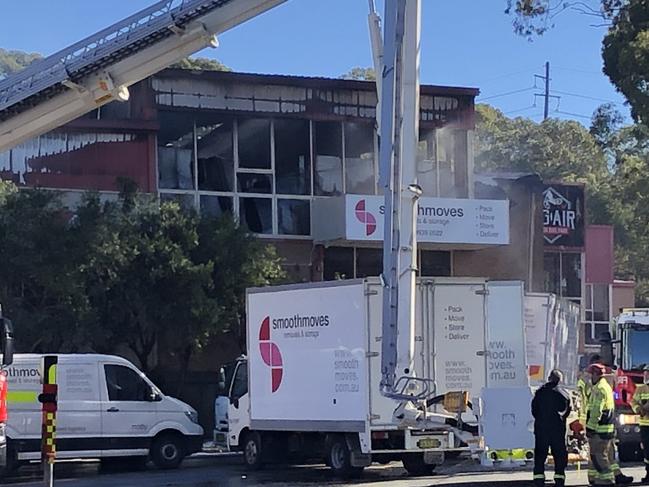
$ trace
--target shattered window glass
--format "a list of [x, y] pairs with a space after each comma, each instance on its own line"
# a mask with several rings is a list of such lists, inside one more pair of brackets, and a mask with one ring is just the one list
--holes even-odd
[[239, 167], [251, 169], [271, 169], [271, 150], [270, 121], [265, 119], [240, 119], [238, 122], [238, 143]]
[[345, 123], [345, 130], [344, 142], [345, 150], [345, 162], [346, 192], [356, 194], [373, 194], [375, 185], [374, 152], [374, 130], [372, 124], [350, 123]]
[[436, 149], [435, 136], [435, 132], [432, 128], [428, 130], [421, 130], [420, 133], [417, 157], [417, 181], [423, 190], [424, 196], [435, 196], [437, 193], [437, 187], [436, 158], [435, 153]]
[[272, 176], [269, 174], [247, 173], [240, 173], [237, 175], [238, 179], [238, 189], [240, 192], [251, 193], [264, 193], [262, 194], [272, 193]]
[[211, 125], [197, 126], [196, 130], [197, 136], [198, 182], [198, 189], [210, 191], [233, 191], [234, 164], [233, 151], [233, 134], [231, 122], [224, 122]]
[[310, 154], [310, 135], [309, 122], [305, 120], [275, 120], [274, 125], [274, 131], [276, 192], [280, 194], [293, 194], [306, 195], [311, 194]]
[[278, 230], [280, 234], [295, 235], [310, 235], [310, 202], [307, 200], [278, 199]]
[[268, 198], [242, 197], [239, 200], [240, 223], [254, 233], [267, 234], [272, 234], [273, 230], [272, 219], [272, 200]]
[[193, 171], [194, 151], [194, 134], [193, 119], [186, 116], [169, 121], [162, 126], [158, 136], [158, 159], [159, 189], [194, 189], [194, 175]]
[[315, 136], [315, 157], [314, 184], [314, 193], [319, 196], [326, 196], [341, 195], [343, 191], [342, 156], [342, 127], [341, 123], [335, 122], [317, 122], [314, 124]]

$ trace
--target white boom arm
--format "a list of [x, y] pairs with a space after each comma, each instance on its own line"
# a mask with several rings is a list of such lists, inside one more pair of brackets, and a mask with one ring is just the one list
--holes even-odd
[[28, 139], [41, 135], [114, 100], [127, 101], [129, 96], [128, 87], [156, 73], [177, 61], [206, 47], [217, 46], [215, 36], [239, 25], [287, 0], [161, 0], [148, 8], [70, 47], [51, 56], [0, 82], [0, 153]]

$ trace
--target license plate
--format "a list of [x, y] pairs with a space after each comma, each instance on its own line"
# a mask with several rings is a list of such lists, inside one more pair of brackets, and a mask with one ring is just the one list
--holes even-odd
[[425, 449], [438, 448], [441, 444], [440, 440], [433, 438], [426, 438], [422, 439], [417, 442], [417, 446], [421, 449]]

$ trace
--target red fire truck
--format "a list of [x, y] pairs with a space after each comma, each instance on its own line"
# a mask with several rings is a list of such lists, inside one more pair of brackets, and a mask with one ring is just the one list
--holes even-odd
[[2, 355], [1, 365], [3, 370], [0, 374], [0, 472], [5, 472], [7, 465], [7, 451], [6, 426], [8, 417], [7, 410], [7, 403], [8, 385], [6, 375], [3, 368], [13, 363], [13, 329], [11, 321], [2, 317], [1, 307], [0, 309], [0, 352]]
[[630, 404], [637, 385], [643, 383], [643, 368], [649, 364], [649, 309], [631, 308], [622, 310], [621, 314], [613, 321], [610, 332], [605, 334], [602, 338], [602, 355], [605, 362], [613, 367], [615, 375], [615, 386], [614, 390], [616, 410], [616, 425], [619, 444], [619, 453], [621, 460], [631, 460], [636, 458], [640, 452], [639, 418], [632, 410]]

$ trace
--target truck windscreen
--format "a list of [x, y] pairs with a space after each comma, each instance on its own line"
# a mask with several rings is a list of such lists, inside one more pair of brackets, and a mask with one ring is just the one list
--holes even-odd
[[625, 331], [623, 343], [624, 350], [623, 357], [623, 368], [626, 370], [637, 370], [642, 369], [645, 365], [649, 364], [649, 327], [639, 327], [635, 326], [629, 328]]

